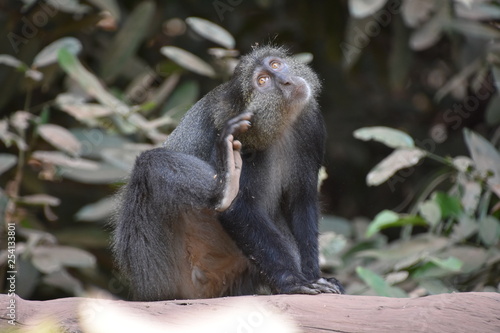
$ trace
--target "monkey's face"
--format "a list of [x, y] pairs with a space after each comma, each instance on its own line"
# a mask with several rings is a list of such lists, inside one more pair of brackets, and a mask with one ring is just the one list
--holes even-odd
[[311, 89], [305, 79], [299, 76], [294, 75], [290, 67], [285, 59], [273, 56], [264, 58], [261, 65], [256, 68], [253, 74], [252, 83], [255, 91], [254, 96], [261, 95], [261, 98], [267, 99], [271, 96], [282, 101], [282, 109], [280, 113], [284, 114], [288, 121], [293, 122], [298, 114], [308, 102], [311, 97]]
[[244, 86], [250, 91], [246, 111], [253, 113], [252, 126], [240, 139], [244, 146], [255, 149], [265, 149], [282, 135], [290, 125], [294, 123], [302, 112], [307, 112], [307, 106], [314, 98], [313, 88], [317, 90], [319, 85], [316, 76], [306, 65], [297, 62], [288, 56], [268, 55], [254, 62], [253, 70], [248, 79], [252, 81]]

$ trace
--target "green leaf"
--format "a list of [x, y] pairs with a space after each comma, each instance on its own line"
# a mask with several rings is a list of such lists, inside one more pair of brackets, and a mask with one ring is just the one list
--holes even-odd
[[377, 214], [374, 219], [369, 225], [365, 236], [368, 238], [372, 236], [376, 233], [385, 228], [389, 225], [391, 226], [395, 224], [399, 219], [399, 214], [389, 210], [384, 210]]
[[76, 56], [82, 50], [82, 46], [81, 42], [77, 39], [73, 37], [65, 37], [55, 41], [48, 45], [39, 52], [34, 59], [32, 65], [33, 68], [37, 68], [46, 66], [57, 62], [58, 58], [58, 53], [60, 49], [64, 48], [68, 52]]
[[[62, 269], [45, 275], [42, 278], [43, 284], [49, 285], [67, 292], [74, 295], [80, 295], [85, 293], [85, 289], [82, 282], [68, 273], [67, 270]], [[41, 333], [60, 332], [57, 326], [44, 328], [40, 329], [40, 326], [37, 325], [37, 330]], [[52, 326], [52, 322], [48, 321], [47, 323]], [[44, 321], [44, 325], [46, 325]]]
[[379, 163], [367, 174], [366, 181], [367, 185], [372, 186], [377, 186], [388, 180], [391, 177], [398, 171], [418, 164], [421, 159], [426, 156], [426, 152], [418, 148], [400, 148], [395, 150], [387, 157]]
[[331, 232], [327, 232], [323, 233], [319, 236], [319, 247], [322, 260], [321, 267], [337, 267], [342, 266], [342, 262], [340, 254], [346, 248], [348, 240], [342, 235]]
[[443, 192], [438, 191], [433, 194], [432, 199], [439, 205], [441, 212], [442, 218], [457, 217], [461, 216], [463, 212], [461, 204], [460, 199], [454, 196], [451, 196]]
[[448, 27], [454, 30], [470, 36], [475, 37], [487, 39], [495, 39], [500, 37], [500, 32], [498, 29], [492, 28], [486, 25], [470, 20], [463, 20], [456, 19], [451, 22]]
[[386, 275], [385, 280], [388, 284], [392, 286], [392, 285], [403, 282], [404, 281], [408, 278], [409, 274], [409, 272], [404, 270], [402, 271], [400, 271], [392, 272]]
[[195, 17], [188, 17], [185, 22], [197, 33], [201, 36], [226, 48], [231, 49], [235, 47], [235, 41], [232, 35], [228, 31], [216, 24], [210, 21], [201, 18]]
[[467, 19], [477, 21], [489, 21], [500, 18], [500, 7], [498, 7], [498, 2], [492, 1], [489, 3], [485, 1], [469, 0], [462, 0], [454, 2], [454, 9], [456, 13], [456, 16]]
[[342, 66], [344, 70], [348, 70], [352, 68], [356, 63], [359, 59], [362, 53], [363, 48], [368, 44], [369, 40], [365, 38], [360, 39], [359, 31], [362, 31], [368, 22], [369, 22], [370, 18], [361, 19], [357, 19], [349, 15], [346, 26], [345, 31], [344, 41], [339, 44], [340, 48], [342, 52], [343, 56]]
[[368, 269], [361, 267], [357, 267], [356, 271], [359, 277], [371, 288], [380, 296], [404, 298], [409, 296], [401, 289], [396, 287], [391, 286], [385, 281], [383, 277]]
[[413, 32], [409, 40], [409, 44], [412, 49], [418, 51], [426, 49], [432, 46], [437, 43], [440, 39], [443, 33], [443, 26], [450, 20], [449, 7], [441, 3], [434, 16]]
[[424, 288], [428, 293], [433, 295], [452, 292], [441, 280], [437, 279], [424, 279], [426, 280], [422, 280], [419, 284], [419, 287]]
[[35, 194], [33, 195], [29, 195], [18, 198], [19, 202], [27, 205], [40, 206], [46, 206], [44, 205], [53, 206], [59, 206], [61, 201], [59, 198], [45, 194]]
[[78, 221], [105, 221], [114, 213], [116, 209], [115, 205], [116, 201], [116, 197], [107, 197], [94, 203], [86, 205], [79, 210], [75, 215], [75, 219]]
[[38, 132], [43, 139], [58, 149], [68, 153], [73, 156], [78, 156], [80, 152], [82, 146], [79, 140], [69, 131], [65, 128], [58, 125], [52, 124], [43, 124], [38, 127]]
[[418, 216], [408, 215], [400, 215], [392, 211], [388, 210], [384, 210], [375, 216], [374, 220], [370, 224], [366, 232], [366, 237], [368, 238], [372, 236], [379, 231], [387, 228], [403, 226], [408, 225], [426, 225], [425, 220]]
[[459, 246], [454, 246], [445, 248], [439, 256], [446, 257], [453, 257], [458, 259], [464, 263], [460, 270], [460, 273], [470, 273], [475, 271], [475, 274], [477, 274], [479, 269], [484, 266], [487, 261], [491, 256], [492, 252], [482, 247], [461, 245]]
[[442, 28], [443, 24], [437, 19], [437, 15], [435, 17], [428, 21], [423, 25], [414, 31], [411, 35], [409, 41], [410, 46], [413, 50], [418, 51], [424, 50], [434, 45], [441, 39], [442, 35]]
[[491, 70], [493, 74], [494, 82], [495, 86], [497, 89], [497, 91], [500, 90], [500, 66], [493, 66], [492, 65]]
[[496, 93], [495, 94], [490, 100], [486, 109], [485, 116], [487, 124], [491, 126], [495, 126], [500, 124], [500, 94]]
[[80, 170], [86, 170], [97, 171], [99, 168], [99, 163], [91, 160], [78, 158], [72, 158], [65, 154], [61, 152], [57, 151], [36, 151], [32, 153], [31, 157], [45, 163], [61, 166], [67, 167], [71, 167]]
[[379, 10], [386, 4], [387, 0], [349, 0], [348, 5], [349, 11], [351, 15], [357, 18], [363, 18], [375, 14]]
[[462, 181], [459, 176], [460, 184], [462, 188], [463, 193], [461, 197], [461, 201], [464, 212], [470, 216], [473, 216], [479, 204], [481, 196], [482, 190], [481, 184], [476, 181], [468, 181], [464, 176]]
[[48, 3], [55, 7], [59, 11], [72, 14], [81, 15], [89, 12], [92, 11], [92, 7], [85, 4], [81, 4], [79, 0], [66, 0], [62, 1], [58, 0], [47, 0]]
[[429, 200], [422, 202], [419, 206], [419, 210], [420, 214], [431, 226], [435, 226], [440, 222], [441, 218], [441, 211], [440, 207], [435, 201], [431, 200]]
[[463, 265], [462, 261], [454, 257], [450, 257], [444, 260], [439, 258], [431, 257], [428, 262], [424, 264], [420, 267], [414, 270], [411, 274], [412, 278], [419, 279], [441, 277], [460, 272]]
[[482, 65], [482, 60], [478, 58], [473, 61], [469, 62], [460, 72], [456, 74], [452, 77], [436, 92], [435, 96], [435, 100], [438, 101], [442, 100], [446, 95], [451, 93], [455, 96], [462, 96], [464, 99], [470, 77], [479, 71]]
[[2, 174], [13, 167], [17, 162], [17, 156], [11, 154], [1, 153], [0, 154], [0, 175]]
[[114, 112], [125, 116], [129, 114], [130, 111], [128, 106], [108, 92], [102, 85], [97, 77], [86, 69], [75, 56], [65, 49], [64, 48], [59, 50], [58, 57], [59, 62], [64, 71], [74, 80], [79, 83], [82, 88], [90, 95], [98, 100], [102, 104], [109, 107]]
[[478, 226], [475, 220], [468, 216], [462, 215], [459, 219], [457, 224], [453, 226], [453, 231], [450, 237], [454, 242], [460, 242], [467, 239], [477, 232]]
[[320, 218], [319, 225], [320, 233], [329, 232], [334, 232], [337, 234], [343, 235], [348, 238], [353, 237], [354, 229], [353, 222], [345, 218], [337, 216], [331, 215], [324, 215]]
[[154, 146], [147, 144], [127, 144], [117, 148], [106, 148], [101, 150], [101, 156], [102, 160], [107, 162], [112, 165], [120, 169], [128, 172], [132, 171], [132, 169], [138, 156], [143, 152], [154, 148]]
[[106, 163], [99, 164], [97, 169], [91, 170], [68, 166], [61, 167], [61, 173], [63, 177], [75, 181], [87, 184], [109, 184], [122, 181], [128, 176], [128, 172]]
[[96, 260], [94, 256], [88, 252], [77, 248], [66, 246], [38, 246], [33, 251], [32, 264], [40, 271], [44, 273], [50, 273], [55, 272], [61, 269], [65, 266], [70, 267], [79, 267], [83, 268], [95, 266]]
[[455, 168], [461, 172], [465, 173], [469, 171], [469, 167], [470, 168], [474, 166], [474, 162], [469, 157], [465, 156], [458, 156], [452, 159], [454, 160], [452, 161]]
[[454, 272], [459, 272], [462, 266], [463, 266], [463, 262], [460, 260], [454, 257], [449, 257], [446, 259], [442, 259], [433, 257], [429, 260], [437, 266], [444, 269]]
[[407, 26], [414, 28], [421, 24], [423, 22], [427, 21], [434, 10], [436, 5], [436, 1], [432, 0], [422, 0], [418, 1], [404, 1], [401, 6], [401, 13], [404, 20]]
[[296, 60], [301, 63], [308, 64], [312, 62], [314, 58], [313, 54], [309, 52], [304, 52], [302, 53], [298, 53], [293, 55], [292, 57]]
[[389, 147], [394, 148], [415, 148], [414, 140], [407, 134], [403, 132], [396, 129], [380, 126], [375, 127], [366, 127], [358, 129], [353, 132], [354, 137], [361, 140], [366, 141], [373, 140], [384, 144]]
[[59, 108], [64, 111], [71, 115], [81, 122], [86, 124], [90, 127], [96, 127], [97, 123], [96, 119], [107, 116], [112, 115], [113, 111], [108, 107], [93, 103], [80, 103], [76, 104], [58, 104]]
[[481, 136], [470, 130], [464, 129], [465, 142], [470, 152], [472, 158], [476, 166], [477, 170], [481, 172], [485, 176], [493, 172], [493, 175], [488, 178], [488, 185], [495, 194], [500, 197], [500, 154], [496, 148], [489, 142]]
[[182, 67], [204, 76], [215, 77], [215, 72], [213, 68], [207, 63], [198, 57], [191, 53], [179, 48], [172, 46], [165, 46], [160, 49], [161, 53]]
[[196, 102], [199, 96], [199, 83], [193, 80], [189, 80], [184, 82], [177, 87], [169, 97], [167, 101], [163, 107], [163, 114], [168, 115], [179, 120], [182, 115]]
[[100, 160], [102, 157], [102, 150], [109, 148], [120, 148], [132, 142], [125, 137], [115, 133], [114, 134], [99, 128], [72, 128], [71, 131], [76, 138], [83, 143], [84, 149], [82, 149], [82, 156], [95, 160]]
[[404, 265], [410, 265], [431, 253], [440, 251], [449, 244], [449, 239], [444, 237], [437, 237], [429, 233], [416, 236], [409, 240], [401, 240], [392, 242], [389, 248], [386, 247], [381, 249], [365, 250], [357, 254], [357, 256], [392, 261], [399, 261], [394, 267], [397, 271], [408, 266]]
[[129, 59], [135, 54], [141, 43], [144, 39], [151, 25], [152, 20], [155, 13], [155, 4], [150, 1], [145, 1], [138, 4], [125, 22], [123, 26], [110, 44], [101, 61], [101, 76], [106, 80], [110, 80], [117, 76], [124, 69], [127, 64]]
[[500, 235], [500, 221], [492, 216], [487, 216], [479, 221], [479, 236], [483, 243], [488, 246], [492, 246], [498, 243]]
[[[173, 73], [155, 90], [153, 92], [150, 98], [146, 103], [151, 103], [155, 105], [154, 109], [155, 108], [160, 105], [164, 104], [166, 99], [170, 98], [175, 88], [176, 88], [181, 76], [180, 73]], [[144, 111], [144, 105], [141, 105], [141, 107]]]
[[4, 54], [0, 54], [0, 64], [1, 64], [15, 68], [22, 71], [26, 71], [26, 70], [28, 66], [21, 61], [14, 57], [10, 55]]

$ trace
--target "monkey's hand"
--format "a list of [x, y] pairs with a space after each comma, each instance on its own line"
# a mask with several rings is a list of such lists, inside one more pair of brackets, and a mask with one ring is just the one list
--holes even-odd
[[234, 139], [234, 135], [247, 131], [251, 125], [250, 120], [253, 114], [249, 113], [244, 113], [230, 120], [229, 120], [222, 132], [219, 143], [219, 163], [221, 164], [218, 169], [217, 177], [220, 177], [219, 181], [222, 186], [222, 191], [220, 199], [215, 209], [219, 212], [225, 211], [231, 204], [237, 195], [239, 190], [239, 183], [242, 165], [241, 150], [242, 145], [240, 141]]

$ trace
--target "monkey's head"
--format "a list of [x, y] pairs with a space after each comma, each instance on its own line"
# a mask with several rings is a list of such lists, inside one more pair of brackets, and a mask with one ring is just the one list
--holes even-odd
[[316, 74], [305, 64], [291, 57], [285, 49], [267, 46], [257, 48], [249, 54], [243, 57], [236, 68], [232, 79], [227, 86], [232, 96], [238, 95], [239, 103], [233, 103], [231, 107], [238, 109], [229, 111], [233, 113], [252, 112], [253, 116], [251, 120], [252, 126], [248, 131], [238, 136], [244, 147], [259, 150], [265, 149], [281, 136], [289, 126], [295, 122], [303, 112], [308, 112], [317, 106], [315, 100], [320, 88], [320, 83]]

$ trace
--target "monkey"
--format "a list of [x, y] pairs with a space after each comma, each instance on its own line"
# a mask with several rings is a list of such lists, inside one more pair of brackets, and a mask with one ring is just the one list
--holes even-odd
[[318, 77], [309, 66], [294, 59], [285, 48], [268, 45], [256, 47], [249, 54], [242, 56], [231, 79], [212, 90], [189, 109], [162, 147], [143, 152], [137, 158], [128, 182], [121, 191], [121, 202], [116, 216], [112, 247], [117, 266], [129, 282], [133, 299], [146, 301], [203, 298], [257, 294], [294, 294], [345, 293], [342, 285], [334, 278], [321, 278], [318, 255], [318, 228], [319, 210], [317, 185], [318, 173], [324, 158], [326, 130], [316, 99], [321, 85]]

